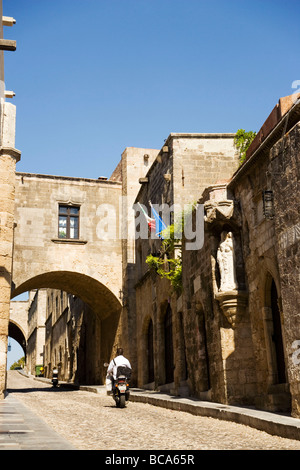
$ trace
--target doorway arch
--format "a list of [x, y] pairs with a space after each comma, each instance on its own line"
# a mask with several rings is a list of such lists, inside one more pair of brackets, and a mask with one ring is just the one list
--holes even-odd
[[270, 383], [274, 385], [279, 384], [283, 384], [287, 382], [287, 375], [285, 362], [284, 341], [282, 329], [281, 313], [280, 308], [280, 300], [279, 289], [273, 276], [268, 272], [265, 285], [265, 317], [267, 336], [268, 334], [267, 342], [269, 349], [269, 353], [270, 361], [269, 359], [270, 375]]
[[174, 361], [173, 338], [173, 330], [172, 311], [169, 303], [164, 317], [164, 349], [165, 355], [164, 353], [165, 365], [165, 383], [168, 384], [174, 382]]
[[274, 280], [272, 279], [270, 291], [270, 300], [272, 316], [273, 326], [273, 333], [272, 340], [274, 344], [275, 356], [276, 375], [276, 379], [277, 383], [285, 383], [287, 382], [285, 362], [283, 341], [281, 320], [280, 316], [279, 301], [276, 285]]
[[151, 383], [154, 382], [154, 339], [153, 326], [153, 322], [151, 318], [148, 325], [147, 334], [147, 363], [148, 367], [147, 370], [148, 374], [147, 383]]
[[49, 272], [45, 272], [26, 280], [19, 285], [15, 287], [12, 293], [12, 298], [13, 298], [24, 292], [44, 288], [50, 288], [64, 291], [80, 298], [104, 319], [108, 317], [113, 313], [120, 312], [121, 306], [121, 302], [109, 288], [98, 280], [80, 272], [72, 271], [51, 271]]
[[8, 337], [9, 337], [15, 340], [22, 348], [23, 349], [25, 358], [26, 358], [26, 351], [27, 345], [26, 338], [23, 331], [22, 330], [16, 323], [10, 320], [9, 322]]

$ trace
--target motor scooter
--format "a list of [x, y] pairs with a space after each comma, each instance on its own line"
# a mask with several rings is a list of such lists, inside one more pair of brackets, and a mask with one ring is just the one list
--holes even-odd
[[[129, 380], [131, 374], [131, 370], [125, 366], [119, 366], [117, 370], [117, 376], [115, 381], [109, 374], [106, 378], [106, 386], [107, 394], [112, 395], [117, 407], [124, 408], [126, 404], [130, 397]], [[109, 366], [105, 362], [104, 366]]]
[[55, 367], [53, 370], [52, 377], [52, 381], [53, 387], [57, 387], [58, 383], [58, 371]]

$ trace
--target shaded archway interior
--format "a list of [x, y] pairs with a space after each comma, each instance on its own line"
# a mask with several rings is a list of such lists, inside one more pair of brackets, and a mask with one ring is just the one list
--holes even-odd
[[41, 274], [26, 281], [19, 286], [16, 286], [12, 292], [12, 299], [24, 292], [36, 289], [47, 288], [62, 290], [78, 297], [82, 299], [93, 311], [99, 315], [102, 320], [114, 314], [120, 314], [121, 304], [114, 294], [105, 286], [98, 281], [90, 277], [80, 273], [65, 271], [55, 271]]
[[[86, 275], [74, 272], [64, 271], [50, 272], [33, 277], [15, 288], [12, 293], [12, 298], [16, 297], [24, 292], [39, 289], [52, 289], [64, 291], [79, 298], [88, 306], [90, 310], [85, 310], [85, 318], [83, 325], [80, 329], [80, 336], [76, 344], [76, 349], [73, 353], [71, 360], [76, 362], [75, 374], [74, 379], [76, 383], [85, 384], [91, 384], [104, 383], [106, 374], [106, 370], [103, 366], [104, 362], [110, 360], [120, 319], [121, 309], [121, 304], [114, 294], [105, 286], [98, 281]], [[98, 336], [96, 336], [92, 326], [97, 324]]]

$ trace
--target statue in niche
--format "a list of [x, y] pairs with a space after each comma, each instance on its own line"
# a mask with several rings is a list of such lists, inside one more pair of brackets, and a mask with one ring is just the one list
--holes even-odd
[[237, 286], [235, 268], [235, 259], [232, 232], [227, 232], [223, 231], [221, 234], [221, 241], [218, 250], [217, 255], [217, 259], [221, 278], [219, 292], [225, 292], [233, 290], [237, 290]]

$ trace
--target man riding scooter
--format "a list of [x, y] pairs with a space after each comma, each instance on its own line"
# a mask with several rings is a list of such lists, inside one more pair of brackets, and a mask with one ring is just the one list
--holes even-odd
[[[117, 406], [125, 407], [125, 400], [128, 401], [129, 397], [129, 387], [127, 382], [130, 377], [131, 373], [131, 365], [128, 359], [124, 357], [122, 348], [117, 348], [117, 355], [110, 363], [107, 371], [107, 375], [112, 377], [112, 390], [114, 399], [117, 405]], [[124, 392], [123, 389], [124, 385], [125, 387]], [[122, 392], [120, 396], [121, 390]]]

